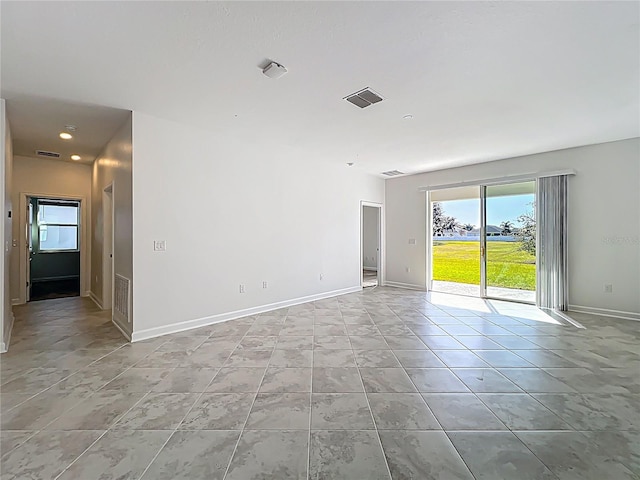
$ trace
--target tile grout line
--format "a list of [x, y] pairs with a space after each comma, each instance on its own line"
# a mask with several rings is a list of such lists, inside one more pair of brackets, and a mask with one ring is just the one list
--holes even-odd
[[[275, 344], [270, 354], [269, 360], [266, 364], [260, 381], [257, 388], [252, 402], [248, 410], [247, 415], [241, 429], [237, 440], [233, 450], [229, 458], [228, 464], [223, 476], [222, 475], [222, 480], [226, 479], [228, 474], [239, 444], [242, 437], [244, 433], [249, 417], [254, 406], [261, 386], [263, 382], [268, 368], [272, 358], [275, 351]], [[247, 331], [240, 341], [238, 346], [247, 335], [248, 331]], [[256, 319], [259, 318], [259, 314]], [[284, 320], [282, 322], [284, 325]], [[255, 320], [254, 323], [255, 326]]]
[[[94, 442], [71, 462], [56, 478], [57, 479], [75, 463], [94, 445], [103, 437], [110, 431], [112, 431], [114, 426], [145, 399], [149, 394], [154, 393], [153, 388], [155, 385], [150, 390], [142, 395], [133, 405], [124, 412], [118, 416], [114, 420], [100, 436], [95, 442]], [[133, 364], [124, 370], [119, 374], [111, 380], [107, 382], [101, 387], [90, 395], [87, 399], [93, 397], [94, 394], [100, 391], [111, 391], [109, 390], [103, 390], [105, 386], [125, 373], [133, 368], [140, 362], [148, 357], [148, 356], [157, 351], [158, 348], [168, 342], [168, 339], [167, 342], [161, 343], [154, 349], [149, 352], [150, 353], [138, 360]], [[175, 432], [175, 429], [169, 436], [162, 446], [153, 458], [151, 462], [147, 466], [143, 472], [143, 475], [149, 467], [153, 461], [168, 442]], [[178, 367], [174, 367], [170, 369], [170, 374], [174, 372]], [[124, 347], [124, 345], [116, 349], [112, 353]], [[188, 414], [191, 410], [195, 404], [195, 402], [187, 413]], [[72, 406], [70, 409], [65, 411], [63, 414], [71, 410]], [[133, 429], [130, 431], [138, 431], [140, 430]], [[54, 422], [54, 421], [50, 422], [47, 426]], [[139, 393], [137, 392], [130, 392], [133, 393]], [[57, 417], [56, 420], [59, 418], [61, 417]], [[178, 424], [179, 426], [182, 421]]]
[[[385, 452], [375, 418], [367, 393], [362, 374], [356, 360], [356, 366], [362, 387], [364, 396], [369, 410], [374, 428], [375, 434], [378, 440], [378, 442], [387, 471], [390, 480], [393, 478], [391, 472], [386, 453]], [[371, 320], [375, 324], [368, 311], [367, 313]], [[386, 344], [386, 341], [383, 335], [383, 340]], [[350, 343], [351, 345], [351, 340], [348, 336]], [[353, 345], [351, 349], [353, 353]], [[354, 355], [354, 362], [355, 360], [355, 353]]]
[[[405, 366], [400, 362], [394, 350], [390, 348], [392, 354], [403, 370], [403, 371], [407, 376], [414, 387], [420, 398], [439, 426], [440, 426], [442, 433], [444, 433], [451, 445], [454, 449], [465, 466], [470, 475], [475, 479], [477, 478], [473, 473], [467, 463], [462, 456], [459, 451], [451, 440], [443, 426], [437, 417], [429, 406], [427, 402], [424, 398], [423, 393], [418, 388], [413, 379], [409, 376]], [[426, 349], [438, 357], [430, 348], [430, 347], [425, 344]], [[452, 370], [448, 367], [447, 367], [450, 371]], [[456, 374], [452, 372], [454, 375]], [[404, 326], [404, 320], [403, 323]]]
[[99, 437], [86, 448], [57, 475], [54, 479], [55, 480], [59, 479], [71, 466], [94, 445], [102, 438], [106, 435], [109, 430], [107, 429], [100, 434]]
[[[138, 478], [138, 480], [142, 479], [151, 466], [159, 456], [171, 439], [178, 431], [181, 425], [198, 403], [204, 394], [207, 393], [207, 389], [212, 383], [223, 367], [204, 367], [207, 368], [217, 368], [216, 372], [212, 378], [204, 388], [202, 392], [194, 392], [199, 394], [194, 402], [177, 424], [167, 439], [159, 449]], [[228, 360], [242, 340], [246, 335], [246, 331], [234, 349], [230, 352], [226, 359], [222, 363], [223, 366]], [[211, 333], [206, 338], [194, 351], [201, 347], [205, 343], [212, 337], [213, 333]], [[173, 371], [178, 368], [177, 366]]]
[[311, 367], [310, 372], [311, 376], [309, 396], [309, 424], [307, 460], [307, 480], [310, 480], [311, 476], [311, 430], [312, 426], [313, 404], [313, 382], [315, 341], [315, 302], [314, 305], [314, 312], [312, 322], [312, 330], [311, 353]]
[[[132, 406], [127, 409], [121, 414], [116, 417], [99, 437], [92, 443], [70, 463], [65, 468], [56, 478], [57, 479], [74, 464], [102, 438], [109, 432], [113, 430], [113, 427], [148, 396], [153, 391], [151, 390], [143, 394]], [[96, 393], [100, 391], [110, 391], [101, 389], [110, 382], [107, 382], [105, 385], [91, 394], [86, 400], [92, 397]], [[62, 416], [62, 415], [46, 425], [47, 426], [54, 422]], [[67, 430], [70, 431], [88, 431], [86, 430]], [[132, 366], [122, 372], [122, 373], [134, 367]], [[69, 412], [73, 407], [72, 407], [64, 413]], [[131, 393], [143, 393], [141, 392], [128, 392]], [[74, 405], [77, 406], [80, 402]], [[44, 431], [45, 426], [41, 431]], [[114, 378], [114, 379], [120, 376], [120, 375]], [[113, 390], [117, 392], [119, 390]]]

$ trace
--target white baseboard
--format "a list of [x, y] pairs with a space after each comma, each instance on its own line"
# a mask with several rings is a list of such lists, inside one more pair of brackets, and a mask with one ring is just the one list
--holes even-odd
[[15, 318], [12, 311], [11, 315], [10, 322], [6, 336], [0, 344], [0, 353], [4, 353], [8, 351], [8, 348], [10, 344], [10, 341]]
[[610, 317], [618, 318], [627, 320], [631, 320], [640, 321], [640, 313], [622, 311], [577, 305], [569, 305], [569, 311], [580, 313], [584, 313], [603, 316]]
[[131, 336], [131, 341], [134, 342], [148, 339], [219, 323], [247, 316], [259, 314], [278, 309], [318, 300], [362, 291], [362, 286], [356, 286], [307, 296], [245, 309], [201, 318], [133, 332]]
[[127, 340], [131, 342], [132, 341], [131, 336], [128, 332], [126, 332], [112, 317], [112, 322], [115, 327], [120, 331]]
[[385, 280], [384, 286], [400, 288], [405, 289], [415, 290], [422, 291], [426, 291], [426, 288], [424, 286], [415, 284], [409, 284], [400, 282], [386, 281]]
[[104, 309], [101, 302], [97, 297], [92, 291], [89, 291], [88, 296], [101, 310]]
[[13, 298], [11, 301], [12, 306], [19, 305], [23, 304], [25, 302], [22, 302], [20, 298]]

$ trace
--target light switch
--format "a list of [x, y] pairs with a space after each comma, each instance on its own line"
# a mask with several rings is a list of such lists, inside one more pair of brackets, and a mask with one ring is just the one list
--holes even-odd
[[166, 241], [164, 240], [157, 240], [155, 241], [154, 242], [154, 251], [158, 251], [158, 252], [162, 251], [166, 251]]

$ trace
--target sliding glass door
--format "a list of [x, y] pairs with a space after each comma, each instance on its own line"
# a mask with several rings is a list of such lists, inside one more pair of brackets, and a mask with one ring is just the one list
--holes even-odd
[[430, 290], [450, 293], [535, 303], [536, 275], [536, 230], [535, 207], [535, 181], [486, 186], [482, 185], [447, 189], [430, 192], [431, 208], [431, 277]]
[[434, 291], [471, 296], [480, 296], [481, 266], [480, 256], [481, 226], [480, 215], [480, 188], [476, 186], [446, 189], [435, 191], [430, 193], [431, 205], [432, 228], [431, 249], [431, 282], [429, 289]]
[[481, 243], [481, 267], [482, 271], [481, 296], [486, 297], [535, 303], [536, 297], [536, 230], [535, 207], [535, 181], [519, 183], [485, 186], [481, 187], [482, 195], [481, 201], [483, 228]]

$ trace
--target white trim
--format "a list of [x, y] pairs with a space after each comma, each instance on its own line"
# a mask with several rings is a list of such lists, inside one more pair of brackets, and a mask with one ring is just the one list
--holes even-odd
[[419, 187], [418, 191], [431, 191], [468, 186], [474, 186], [483, 185], [487, 186], [532, 181], [540, 178], [563, 175], [576, 175], [574, 168], [554, 171], [542, 172], [514, 175], [509, 175], [500, 177], [472, 180], [468, 181], [445, 184], [428, 185], [428, 186]]
[[604, 309], [600, 308], [577, 305], [569, 305], [569, 312], [584, 313], [603, 316], [623, 319], [627, 320], [631, 320], [640, 321], [640, 313], [633, 312], [621, 311], [610, 309]]
[[80, 201], [80, 237], [79, 241], [80, 251], [80, 291], [90, 285], [91, 243], [91, 233], [90, 229], [91, 221], [91, 205], [86, 196], [80, 195], [75, 195], [48, 193], [26, 192], [19, 192], [19, 237], [18, 241], [19, 247], [19, 263], [20, 303], [26, 303], [28, 286], [26, 285], [28, 265], [27, 256], [26, 217], [28, 209], [28, 197], [70, 200]]
[[537, 307], [542, 311], [553, 318], [554, 316], [558, 317], [564, 321], [575, 327], [579, 329], [586, 329], [586, 327], [562, 311], [543, 307]]
[[125, 331], [116, 321], [112, 319], [112, 322], [113, 324], [122, 334], [129, 342], [132, 342], [132, 338], [130, 334]]
[[297, 298], [293, 299], [235, 311], [210, 316], [143, 330], [133, 332], [131, 336], [131, 341], [135, 342], [148, 339], [210, 325], [247, 316], [254, 315], [282, 308], [309, 302], [362, 291], [362, 286], [351, 287]]
[[360, 277], [360, 286], [363, 286], [364, 282], [363, 274], [364, 268], [363, 252], [364, 230], [364, 207], [372, 207], [378, 209], [378, 246], [377, 265], [376, 269], [377, 275], [377, 285], [381, 286], [385, 285], [385, 270], [384, 265], [385, 253], [385, 237], [384, 233], [385, 229], [384, 216], [384, 205], [381, 203], [362, 200], [360, 202], [360, 210], [359, 214], [360, 220]]
[[[3, 340], [0, 344], [0, 353], [4, 353], [8, 351], [9, 343], [10, 345], [11, 336], [15, 318], [13, 312], [11, 312], [10, 324], [9, 327], [7, 337], [5, 340], [3, 337]], [[4, 337], [4, 333], [3, 331], [3, 335]]]
[[21, 305], [22, 304], [20, 300], [20, 298], [15, 298], [11, 299], [12, 306], [19, 305]]
[[400, 282], [387, 281], [384, 286], [413, 290], [422, 291], [426, 291], [425, 287], [421, 285], [404, 283]]
[[[115, 216], [114, 205], [115, 179], [102, 190], [101, 207], [103, 221], [102, 236], [103, 234], [102, 245], [102, 297], [107, 304], [106, 309], [113, 309], [115, 268]], [[105, 250], [106, 245], [104, 232], [106, 231], [106, 225], [109, 225], [110, 237], [110, 258]], [[110, 205], [109, 218], [105, 216], [105, 197], [108, 197], [108, 201]], [[105, 290], [108, 286], [109, 295], [105, 295]], [[107, 269], [106, 267], [110, 262], [110, 267]], [[109, 275], [107, 279], [107, 270], [109, 270]]]
[[104, 309], [101, 302], [95, 294], [91, 291], [88, 292], [88, 296], [101, 310], [105, 310]]

